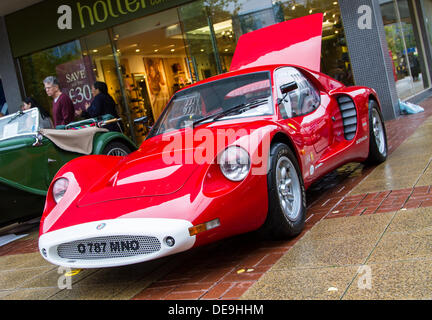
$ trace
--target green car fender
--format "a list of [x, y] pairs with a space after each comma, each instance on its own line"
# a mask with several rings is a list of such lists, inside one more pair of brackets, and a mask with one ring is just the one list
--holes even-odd
[[93, 145], [93, 150], [92, 154], [103, 154], [104, 149], [111, 143], [116, 142], [120, 143], [124, 145], [129, 148], [131, 152], [136, 151], [138, 148], [134, 142], [126, 136], [119, 132], [111, 131], [104, 133], [97, 133], [94, 138]]

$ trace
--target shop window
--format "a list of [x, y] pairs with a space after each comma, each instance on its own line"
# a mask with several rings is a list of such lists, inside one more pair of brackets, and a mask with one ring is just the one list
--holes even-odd
[[[214, 22], [213, 20], [216, 6], [221, 7], [215, 3], [215, 6], [210, 7], [204, 3], [205, 1], [201, 0], [179, 7], [179, 14], [184, 31], [189, 57], [189, 62], [193, 71], [193, 81], [197, 81], [205, 79], [223, 72], [216, 39], [216, 32], [222, 32], [225, 27]], [[228, 21], [227, 28], [231, 25]]]
[[[122, 93], [120, 87], [111, 44], [107, 30], [92, 34], [80, 39], [20, 58], [20, 62], [26, 95], [31, 96], [37, 100], [42, 107], [51, 112], [52, 106], [52, 99], [47, 96], [44, 89], [43, 80], [48, 76], [55, 76], [59, 81], [63, 93], [69, 95], [74, 105], [75, 110], [84, 110], [87, 103], [91, 103], [93, 99], [91, 87], [96, 80], [106, 82], [109, 90], [109, 94], [113, 97], [117, 104], [118, 112], [123, 120], [123, 126], [125, 134], [131, 135], [127, 112], [122, 99]], [[78, 116], [76, 120], [80, 120]]]
[[229, 71], [232, 59], [238, 39], [243, 34], [283, 21], [283, 15], [275, 14], [277, 7], [273, 5], [272, 0], [263, 0], [259, 1], [249, 0], [207, 1], [201, 0], [183, 6], [179, 8], [180, 16], [184, 29], [192, 65], [196, 70], [196, 80], [202, 80], [217, 74]]
[[324, 13], [321, 64], [321, 72], [326, 74], [347, 85], [353, 85], [354, 82], [346, 40], [339, 6], [337, 1], [331, 0], [310, 1], [306, 0], [293, 1], [289, 0], [282, 0], [278, 1], [274, 1], [275, 5], [279, 5], [283, 13], [284, 20], [289, 20], [316, 13]]
[[[119, 62], [116, 58], [111, 42], [109, 32], [105, 30], [87, 36], [80, 39], [82, 51], [82, 60], [86, 69], [90, 70], [87, 83], [84, 83], [75, 90], [76, 95], [75, 99], [78, 104], [83, 99], [87, 104], [89, 95], [89, 88], [94, 81], [106, 82], [108, 89], [108, 93], [112, 96], [116, 103], [117, 112], [122, 120], [124, 133], [129, 136], [134, 136], [134, 128], [131, 121], [129, 108], [123, 94], [123, 90], [120, 78], [121, 73], [118, 69]], [[81, 91], [83, 96], [81, 100]]]
[[432, 46], [432, 0], [421, 0], [421, 2], [423, 14], [425, 25], [426, 28], [429, 41], [431, 44]]
[[310, 1], [302, 0], [295, 1], [289, 0], [265, 0], [259, 1], [247, 0], [208, 1], [200, 0], [179, 8], [180, 17], [184, 26], [185, 35], [191, 60], [197, 70], [197, 80], [201, 80], [218, 73], [229, 71], [236, 45], [240, 36], [246, 33], [281, 22], [316, 13], [324, 13], [321, 71], [348, 85], [354, 84], [339, 6], [336, 0], [327, 0]]
[[[52, 99], [47, 96], [44, 88], [43, 81], [46, 77], [64, 75], [62, 66], [70, 62], [82, 59], [81, 48], [79, 41], [74, 41], [26, 56], [19, 58], [25, 90], [27, 96], [31, 96], [38, 101], [40, 105], [48, 111], [51, 112], [52, 106]], [[67, 88], [63, 88], [65, 94], [69, 94]]]
[[192, 82], [181, 25], [176, 8], [132, 21], [113, 28], [113, 37], [116, 52], [120, 65], [122, 80], [132, 119], [148, 116], [149, 121], [148, 126], [136, 125], [135, 135], [138, 143], [144, 140], [150, 126], [158, 119], [170, 98], [174, 93]]
[[411, 5], [407, 0], [381, 0], [381, 9], [389, 52], [393, 63], [393, 68], [397, 92], [400, 99], [404, 99], [423, 90], [428, 86], [423, 55], [421, 47], [419, 34], [412, 22], [414, 18]]

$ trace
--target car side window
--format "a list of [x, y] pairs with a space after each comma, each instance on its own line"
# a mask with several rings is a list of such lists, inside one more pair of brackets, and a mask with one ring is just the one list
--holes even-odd
[[[278, 94], [280, 111], [284, 119], [287, 118], [299, 116], [307, 114], [315, 110], [320, 104], [320, 95], [318, 91], [308, 79], [298, 70], [293, 67], [284, 67], [275, 71], [275, 79], [278, 90]], [[287, 94], [282, 93], [281, 87], [285, 85], [294, 82], [297, 84], [297, 88], [291, 91]]]

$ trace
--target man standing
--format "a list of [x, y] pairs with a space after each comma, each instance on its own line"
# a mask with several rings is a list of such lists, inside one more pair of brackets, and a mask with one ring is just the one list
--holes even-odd
[[53, 104], [53, 108], [52, 110], [54, 126], [62, 125], [66, 125], [74, 121], [74, 116], [75, 112], [73, 104], [71, 99], [65, 94], [61, 93], [60, 86], [58, 80], [54, 77], [50, 76], [43, 81], [47, 95], [54, 99]]

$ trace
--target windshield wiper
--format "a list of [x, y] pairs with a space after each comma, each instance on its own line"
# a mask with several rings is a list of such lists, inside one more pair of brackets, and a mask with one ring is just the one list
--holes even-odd
[[262, 98], [250, 102], [245, 104], [245, 103], [237, 105], [226, 110], [222, 111], [219, 113], [202, 118], [194, 122], [193, 123], [193, 127], [194, 127], [199, 124], [208, 120], [216, 121], [217, 120], [227, 116], [234, 113], [239, 114], [262, 105], [263, 104], [268, 102], [268, 98]]
[[24, 115], [24, 112], [22, 111], [18, 111], [16, 115], [9, 120], [8, 123], [9, 124], [14, 121], [18, 118]]

